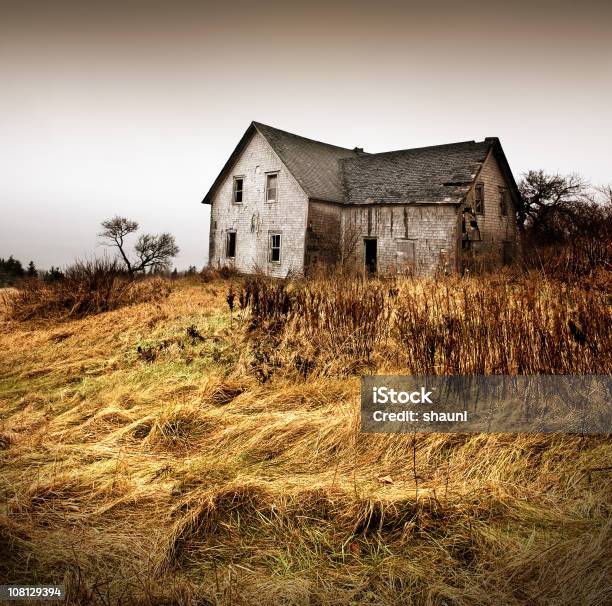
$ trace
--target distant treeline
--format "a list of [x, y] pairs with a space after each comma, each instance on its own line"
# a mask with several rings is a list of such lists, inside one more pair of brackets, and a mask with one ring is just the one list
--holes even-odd
[[53, 281], [61, 278], [63, 275], [59, 268], [52, 267], [46, 271], [39, 271], [31, 260], [25, 268], [20, 260], [16, 259], [11, 255], [8, 259], [0, 258], [0, 287], [6, 287], [15, 286], [21, 280], [30, 278], [40, 278], [46, 281]]
[[[53, 266], [48, 270], [38, 270], [32, 260], [25, 268], [20, 260], [16, 259], [11, 254], [8, 259], [0, 258], [0, 287], [9, 287], [17, 285], [20, 281], [26, 279], [39, 278], [46, 282], [52, 282], [64, 279], [64, 272], [58, 268]], [[173, 278], [188, 276], [192, 276], [198, 274], [198, 269], [194, 266], [190, 266], [187, 270], [178, 271], [175, 267], [173, 271], [165, 270], [155, 270], [147, 272], [150, 275], [154, 275]]]

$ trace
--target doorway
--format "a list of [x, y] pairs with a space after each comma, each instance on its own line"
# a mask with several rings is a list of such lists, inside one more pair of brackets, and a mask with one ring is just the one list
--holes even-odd
[[364, 246], [365, 270], [368, 275], [374, 275], [377, 271], [377, 238], [365, 238], [364, 241]]
[[502, 261], [504, 265], [509, 265], [513, 263], [515, 259], [515, 249], [514, 242], [510, 241], [502, 241]]

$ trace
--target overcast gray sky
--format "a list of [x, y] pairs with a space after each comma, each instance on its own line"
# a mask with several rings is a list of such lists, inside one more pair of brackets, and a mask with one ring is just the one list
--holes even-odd
[[38, 266], [63, 265], [75, 258], [102, 252], [95, 238], [102, 220], [117, 213], [138, 220], [146, 232], [172, 231], [181, 249], [176, 266], [203, 265], [207, 254], [208, 208], [199, 202], [252, 119], [301, 135], [348, 147], [360, 146], [372, 152], [499, 136], [516, 177], [532, 167], [565, 173], [577, 170], [594, 183], [612, 182], [612, 10], [606, 2], [434, 2], [315, 2], [129, 3], [125, 2], [15, 2], [0, 11], [0, 258], [12, 254], [26, 262], [33, 259]]

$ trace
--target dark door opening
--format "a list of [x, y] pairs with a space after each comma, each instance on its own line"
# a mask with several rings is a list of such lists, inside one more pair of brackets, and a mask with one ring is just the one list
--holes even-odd
[[502, 260], [504, 265], [508, 265], [513, 263], [515, 256], [515, 251], [514, 242], [510, 241], [503, 241], [502, 246]]
[[365, 268], [367, 273], [371, 275], [376, 273], [377, 269], [377, 240], [374, 238], [364, 239], [365, 255]]

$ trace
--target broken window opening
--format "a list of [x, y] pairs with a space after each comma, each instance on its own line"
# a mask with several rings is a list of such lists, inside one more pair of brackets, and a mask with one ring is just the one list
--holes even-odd
[[479, 183], [475, 185], [474, 194], [474, 210], [475, 214], [484, 214], [484, 183]]
[[463, 211], [462, 222], [462, 237], [463, 241], [481, 241], [481, 235], [477, 220], [476, 215], [471, 212], [471, 209], [467, 208]]

